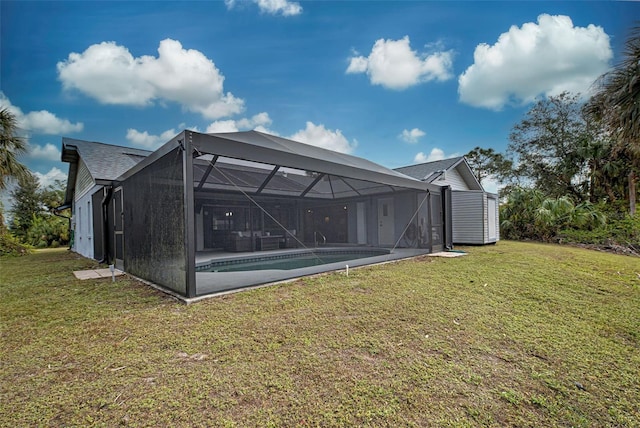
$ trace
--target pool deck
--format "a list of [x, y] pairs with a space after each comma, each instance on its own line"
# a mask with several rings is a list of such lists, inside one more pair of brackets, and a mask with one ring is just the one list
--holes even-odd
[[[236, 272], [196, 272], [196, 289], [199, 296], [208, 297], [258, 286], [262, 286], [311, 275], [327, 272], [345, 270], [347, 264], [349, 268], [382, 263], [429, 254], [427, 250], [410, 248], [396, 248], [392, 253], [340, 262], [288, 270], [267, 270]], [[328, 251], [341, 250], [345, 251], [352, 250], [373, 250], [377, 248], [367, 247], [324, 247], [287, 249], [241, 253], [215, 252], [196, 252], [196, 266], [201, 266], [214, 261], [232, 260], [236, 259], [274, 256], [295, 253], [307, 253], [313, 250]]]

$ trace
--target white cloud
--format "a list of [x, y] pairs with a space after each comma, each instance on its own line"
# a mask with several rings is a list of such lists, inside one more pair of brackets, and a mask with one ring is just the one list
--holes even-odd
[[41, 134], [51, 134], [58, 135], [83, 131], [84, 124], [80, 122], [73, 124], [67, 119], [60, 119], [50, 112], [45, 110], [28, 112], [23, 118], [24, 128], [34, 133]]
[[390, 40], [380, 39], [376, 41], [368, 57], [360, 56], [352, 56], [346, 73], [350, 74], [357, 73], [367, 73], [372, 84], [381, 85], [390, 89], [401, 90], [417, 84], [434, 80], [445, 81], [453, 77], [451, 72], [453, 51], [438, 51], [428, 54], [424, 53], [420, 54], [410, 48], [410, 37], [406, 36], [399, 40]]
[[277, 136], [281, 135], [279, 133], [264, 126], [260, 125], [259, 125], [254, 128], [254, 130], [263, 133], [271, 134], [272, 135]]
[[238, 132], [239, 130], [237, 123], [237, 121], [233, 120], [224, 120], [220, 121], [216, 121], [210, 124], [206, 129], [205, 133], [219, 133], [234, 132]]
[[422, 152], [417, 153], [414, 158], [414, 163], [423, 163], [436, 161], [450, 158], [455, 157], [460, 155], [457, 153], [446, 155], [442, 149], [438, 148], [433, 148], [428, 155]]
[[212, 61], [199, 51], [191, 49], [184, 49], [179, 41], [168, 39], [160, 41], [157, 57], [147, 55], [134, 58], [126, 47], [118, 45], [114, 42], [104, 42], [90, 46], [82, 53], [70, 53], [67, 60], [57, 63], [59, 78], [67, 90], [76, 89], [94, 98], [102, 103], [141, 106], [149, 105], [156, 101], [171, 101], [179, 103], [187, 110], [198, 113], [209, 119], [216, 119], [239, 113], [244, 109], [244, 101], [223, 90], [224, 77]]
[[52, 167], [47, 173], [43, 174], [39, 172], [34, 172], [34, 175], [39, 179], [40, 188], [45, 188], [49, 186], [54, 184], [57, 179], [65, 183], [67, 179], [67, 174], [62, 171], [56, 167]]
[[147, 131], [141, 132], [135, 129], [130, 128], [127, 131], [126, 139], [134, 145], [149, 150], [154, 150], [167, 142], [178, 133], [173, 128], [165, 131], [159, 135], [153, 135], [148, 133]]
[[38, 134], [59, 135], [82, 131], [84, 126], [81, 122], [73, 124], [68, 120], [59, 118], [49, 111], [43, 110], [30, 112], [26, 114], [18, 107], [12, 104], [10, 100], [0, 90], [0, 107], [9, 109], [14, 115], [16, 119], [18, 127], [27, 132]]
[[500, 182], [499, 182], [494, 178], [490, 176], [484, 178], [482, 184], [482, 186], [486, 192], [493, 193], [497, 194], [502, 186]]
[[574, 27], [569, 16], [552, 16], [543, 14], [538, 17], [538, 23], [524, 23], [522, 27], [512, 26], [508, 32], [501, 34], [496, 43], [492, 46], [483, 43], [477, 46], [474, 53], [474, 62], [458, 79], [460, 101], [475, 106], [499, 110], [509, 102], [522, 103], [532, 102], [539, 95], [556, 95], [564, 91], [587, 93], [595, 79], [607, 70], [613, 54], [609, 42], [609, 37], [600, 26]]
[[206, 128], [206, 133], [213, 133], [236, 132], [243, 130], [247, 130], [254, 129], [259, 131], [273, 134], [273, 132], [268, 130], [266, 126], [271, 125], [272, 121], [267, 112], [261, 112], [250, 118], [244, 118], [237, 120], [220, 120], [212, 123]]
[[356, 140], [349, 142], [339, 129], [333, 130], [326, 129], [323, 124], [317, 125], [307, 120], [306, 124], [306, 128], [297, 132], [288, 138], [304, 143], [343, 153], [352, 153], [358, 144]]
[[53, 144], [48, 143], [44, 146], [36, 145], [29, 145], [29, 156], [32, 158], [48, 160], [53, 161], [60, 161], [61, 157], [61, 152], [59, 148]]
[[[293, 2], [286, 0], [252, 0], [253, 3], [257, 4], [261, 12], [273, 15], [292, 16], [299, 15], [303, 10], [301, 5], [297, 2]], [[225, 3], [228, 9], [231, 9], [239, 3], [237, 0], [225, 0]]]
[[417, 143], [420, 138], [426, 135], [425, 132], [417, 128], [414, 128], [410, 130], [404, 129], [402, 132], [399, 136], [404, 141], [412, 144]]

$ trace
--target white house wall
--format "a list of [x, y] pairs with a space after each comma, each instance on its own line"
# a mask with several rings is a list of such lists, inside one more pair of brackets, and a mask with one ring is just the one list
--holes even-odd
[[466, 182], [456, 168], [448, 171], [440, 178], [433, 182], [433, 183], [441, 186], [445, 186], [449, 185], [453, 191], [460, 190], [470, 190]]
[[90, 258], [94, 258], [94, 246], [93, 241], [94, 237], [93, 222], [93, 216], [92, 195], [103, 186], [95, 185], [86, 189], [84, 193], [78, 197], [74, 198], [73, 208], [72, 227], [74, 234], [74, 243], [72, 249], [80, 255]]

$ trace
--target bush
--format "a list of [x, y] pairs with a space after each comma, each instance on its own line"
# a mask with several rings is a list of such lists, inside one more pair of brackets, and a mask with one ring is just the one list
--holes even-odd
[[55, 240], [54, 239], [51, 243], [50, 247], [53, 248], [59, 248], [61, 244], [60, 243], [59, 241]]
[[25, 255], [29, 253], [29, 247], [21, 243], [14, 237], [7, 232], [0, 231], [0, 256], [16, 256]]
[[640, 215], [631, 216], [627, 215], [620, 219], [610, 219], [606, 225], [590, 230], [581, 230], [565, 229], [559, 235], [562, 241], [569, 243], [584, 244], [600, 246], [618, 246], [627, 248], [635, 252], [640, 252]]

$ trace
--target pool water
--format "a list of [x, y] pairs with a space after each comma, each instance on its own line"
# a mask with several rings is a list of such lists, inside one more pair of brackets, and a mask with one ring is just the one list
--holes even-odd
[[369, 251], [321, 253], [312, 254], [312, 253], [293, 254], [268, 257], [263, 257], [256, 259], [225, 261], [214, 262], [209, 265], [196, 269], [200, 272], [235, 272], [265, 270], [290, 270], [327, 264], [347, 261], [383, 255], [389, 253], [384, 251], [369, 250]]

